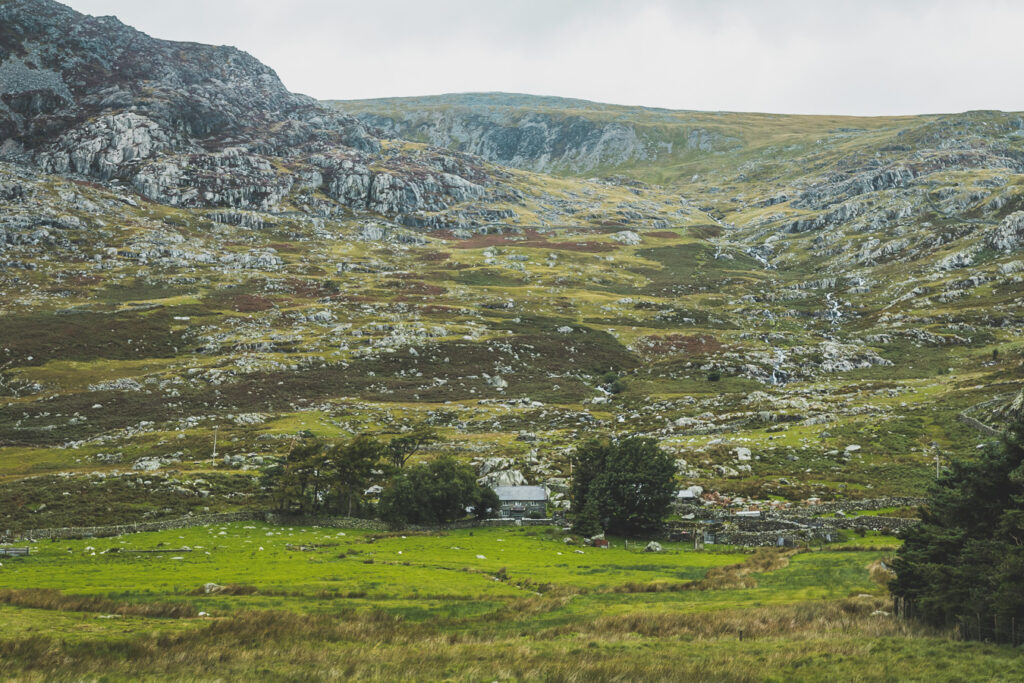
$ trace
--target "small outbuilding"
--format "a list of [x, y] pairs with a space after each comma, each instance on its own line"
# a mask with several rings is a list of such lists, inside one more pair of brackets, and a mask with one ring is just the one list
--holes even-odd
[[545, 488], [540, 486], [500, 486], [493, 488], [500, 502], [499, 513], [501, 518], [545, 517], [548, 498]]

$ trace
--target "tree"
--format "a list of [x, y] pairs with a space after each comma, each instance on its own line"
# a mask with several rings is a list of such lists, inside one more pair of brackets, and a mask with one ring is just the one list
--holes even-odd
[[262, 485], [271, 491], [278, 510], [283, 511], [297, 506], [302, 513], [311, 511], [315, 507], [320, 485], [320, 461], [326, 445], [316, 438], [304, 438], [295, 442], [283, 462], [272, 464], [263, 470]]
[[[593, 439], [578, 447], [572, 457], [574, 470], [571, 491], [574, 509], [578, 511], [577, 524], [592, 526], [595, 519], [606, 531], [630, 535], [651, 530], [659, 526], [667, 513], [674, 494], [675, 465], [671, 457], [656, 445], [655, 440], [639, 437], [629, 437], [619, 440]], [[590, 530], [578, 529], [581, 533]]]
[[360, 435], [348, 441], [329, 445], [315, 438], [304, 438], [293, 445], [283, 462], [271, 464], [262, 471], [262, 485], [270, 491], [278, 510], [296, 510], [305, 514], [324, 512], [351, 514], [372, 479], [372, 473], [384, 454], [384, 447], [371, 436]]
[[476, 519], [481, 520], [494, 516], [500, 508], [500, 500], [496, 492], [490, 486], [483, 486], [479, 488], [478, 498], [474, 504], [474, 515]]
[[921, 510], [921, 523], [903, 534], [904, 544], [891, 564], [896, 576], [889, 585], [897, 607], [903, 614], [937, 627], [958, 627], [963, 637], [1019, 642], [1024, 641], [1024, 474], [1024, 423], [1016, 423], [1008, 429], [1001, 442], [990, 444], [976, 462], [953, 462], [949, 470], [933, 485], [928, 503]]
[[380, 496], [379, 509], [381, 518], [392, 523], [434, 524], [451, 522], [465, 515], [467, 507], [475, 505], [480, 499], [481, 493], [472, 468], [456, 461], [451, 456], [443, 456], [434, 461], [415, 465], [395, 474], [384, 488]]
[[412, 456], [422, 448], [439, 440], [436, 430], [425, 422], [420, 422], [414, 426], [410, 432], [393, 438], [388, 445], [388, 460], [397, 468], [403, 468]]
[[359, 435], [349, 441], [338, 444], [328, 449], [326, 457], [327, 478], [332, 495], [333, 509], [351, 516], [353, 512], [353, 507], [357, 504], [366, 488], [370, 485], [374, 468], [383, 457], [385, 450], [384, 446], [374, 438], [367, 435]]
[[596, 496], [589, 496], [582, 509], [575, 518], [573, 527], [576, 532], [589, 537], [601, 534], [605, 532], [600, 523]]

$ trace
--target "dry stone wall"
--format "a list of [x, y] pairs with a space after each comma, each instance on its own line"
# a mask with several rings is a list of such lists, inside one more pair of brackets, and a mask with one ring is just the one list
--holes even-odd
[[0, 536], [0, 540], [32, 539], [36, 540], [79, 539], [117, 536], [123, 534], [160, 531], [186, 528], [211, 524], [219, 524], [242, 521], [263, 521], [265, 516], [263, 512], [251, 511], [230, 513], [222, 513], [129, 524], [85, 527], [71, 527], [27, 530], [18, 532], [5, 531]]
[[505, 519], [467, 520], [439, 526], [411, 525], [396, 527], [380, 520], [346, 517], [309, 517], [293, 516], [257, 511], [243, 511], [239, 512], [192, 516], [156, 521], [128, 524], [85, 527], [71, 527], [0, 532], [0, 543], [18, 540], [49, 540], [110, 537], [134, 533], [151, 532], [244, 521], [256, 521], [279, 525], [315, 526], [330, 528], [357, 529], [373, 531], [387, 531], [397, 529], [421, 531], [486, 527], [545, 526], [553, 523], [551, 519]]

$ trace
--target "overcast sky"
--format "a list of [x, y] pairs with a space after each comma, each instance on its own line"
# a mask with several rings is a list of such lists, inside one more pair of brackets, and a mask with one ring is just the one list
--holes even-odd
[[154, 37], [239, 46], [275, 69], [289, 89], [323, 99], [350, 99], [479, 91], [501, 91], [583, 98], [603, 102], [683, 109], [853, 114], [913, 114], [985, 109], [1024, 110], [1023, 2], [1016, 0], [201, 0], [67, 0], [66, 4], [91, 15], [114, 15]]

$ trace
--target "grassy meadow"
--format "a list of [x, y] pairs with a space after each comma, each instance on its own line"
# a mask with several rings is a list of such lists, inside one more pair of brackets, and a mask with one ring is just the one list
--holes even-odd
[[612, 539], [609, 550], [566, 543], [562, 531], [545, 528], [496, 528], [423, 533], [366, 531], [237, 523], [103, 539], [40, 542], [29, 558], [4, 558], [0, 573], [0, 678], [18, 680], [240, 680], [334, 680], [354, 677], [393, 680], [1019, 680], [1024, 663], [1021, 649], [960, 642], [891, 617], [877, 562], [889, 556], [898, 541], [877, 535], [828, 550], [744, 550], [714, 546], [701, 553], [681, 544], [664, 543], [664, 553], [643, 553], [643, 543]]

